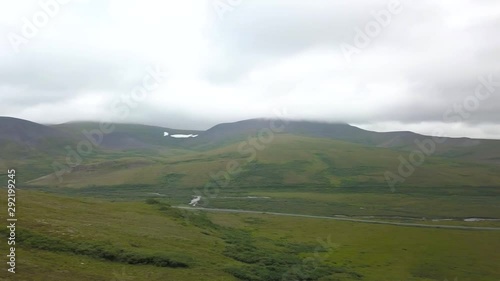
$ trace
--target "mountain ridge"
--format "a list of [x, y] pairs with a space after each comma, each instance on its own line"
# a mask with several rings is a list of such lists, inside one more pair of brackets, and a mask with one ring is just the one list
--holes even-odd
[[[413, 151], [421, 149], [416, 142], [434, 142], [436, 155], [478, 161], [500, 163], [500, 140], [494, 140], [466, 138], [435, 137], [418, 134], [410, 131], [378, 132], [366, 130], [344, 123], [336, 123], [290, 120], [267, 118], [258, 118], [218, 124], [204, 131], [175, 129], [165, 127], [136, 124], [117, 123], [112, 125], [114, 129], [110, 133], [96, 132], [100, 125], [96, 122], [72, 122], [54, 125], [44, 125], [21, 119], [9, 117], [0, 117], [0, 143], [7, 143], [43, 150], [48, 143], [69, 144], [90, 139], [91, 133], [100, 134], [101, 141], [99, 148], [111, 150], [172, 149], [186, 149], [196, 151], [204, 151], [228, 145], [234, 143], [247, 141], [252, 138], [260, 138], [264, 139], [273, 135], [286, 134], [344, 141], [368, 146], [395, 149], [402, 151]], [[184, 139], [179, 139], [168, 137], [173, 134], [192, 134], [198, 137]], [[165, 137], [164, 132], [170, 133]]]

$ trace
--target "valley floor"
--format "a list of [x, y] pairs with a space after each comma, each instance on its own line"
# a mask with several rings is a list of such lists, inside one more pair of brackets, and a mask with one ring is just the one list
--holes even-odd
[[[159, 199], [132, 202], [128, 201], [113, 202], [107, 199], [69, 197], [23, 189], [19, 192], [18, 253], [18, 263], [15, 277], [1, 270], [0, 280], [175, 280], [355, 280], [378, 281], [442, 281], [446, 280], [495, 281], [500, 280], [500, 231], [417, 228], [290, 216], [274, 216], [256, 213], [201, 212], [197, 210], [180, 210]], [[7, 251], [6, 243], [2, 243], [0, 249], [3, 254]]]
[[[243, 214], [259, 214], [279, 216], [295, 217], [299, 218], [320, 219], [344, 221], [373, 224], [391, 225], [395, 226], [412, 227], [427, 228], [448, 229], [471, 230], [494, 231], [500, 231], [500, 227], [492, 227], [470, 226], [449, 225], [435, 224], [412, 223], [396, 222], [377, 220], [360, 219], [343, 216], [330, 217], [287, 213], [267, 212], [256, 211], [246, 210], [228, 209], [210, 208], [202, 208], [179, 206], [174, 207], [186, 210], [192, 210], [212, 212], [238, 213]], [[442, 220], [448, 220], [447, 218]], [[396, 217], [399, 219], [401, 217]]]

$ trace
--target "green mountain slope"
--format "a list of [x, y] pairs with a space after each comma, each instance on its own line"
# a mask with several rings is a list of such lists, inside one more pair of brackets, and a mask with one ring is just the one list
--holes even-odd
[[[365, 186], [386, 186], [388, 172], [397, 177], [397, 185], [419, 186], [493, 186], [499, 183], [500, 141], [444, 138], [436, 139], [408, 132], [379, 133], [367, 131], [345, 124], [335, 124], [257, 119], [218, 125], [206, 131], [189, 131], [142, 125], [114, 124], [113, 129], [108, 132], [101, 130], [98, 123], [84, 122], [47, 126], [13, 118], [1, 118], [0, 123], [0, 167], [17, 167], [26, 171], [20, 180], [31, 184], [64, 186], [113, 185], [127, 183], [161, 184], [170, 174], [177, 175], [177, 188], [202, 186], [230, 175], [230, 180], [223, 179], [228, 185], [238, 187], [251, 186], [304, 185], [330, 187]], [[56, 171], [55, 166], [69, 167], [62, 180], [51, 174]], [[197, 134], [197, 138], [177, 139], [169, 136], [173, 134]], [[411, 169], [410, 175], [401, 172]]]
[[[149, 184], [162, 185], [168, 175], [178, 175], [175, 188], [192, 188], [212, 184], [230, 187], [320, 186], [325, 188], [370, 186], [374, 187], [387, 188], [386, 171], [399, 175], [398, 169], [402, 166], [401, 157], [408, 158], [407, 152], [350, 143], [341, 141], [284, 134], [275, 136], [269, 144], [260, 144], [256, 147], [251, 145], [252, 141], [245, 143], [238, 143], [219, 148], [201, 152], [189, 152], [166, 156], [156, 156], [130, 157], [126, 154], [122, 157], [118, 154], [114, 154], [114, 160], [91, 164], [84, 163], [74, 171], [66, 176], [62, 183], [58, 183], [55, 177], [47, 176], [31, 181], [35, 185], [52, 185], [82, 187], [90, 185]], [[404, 179], [400, 186], [428, 187], [473, 186], [496, 186], [500, 181], [500, 165], [471, 163], [465, 161], [457, 162], [444, 157], [430, 156], [425, 158], [422, 165], [412, 166], [416, 172]]]

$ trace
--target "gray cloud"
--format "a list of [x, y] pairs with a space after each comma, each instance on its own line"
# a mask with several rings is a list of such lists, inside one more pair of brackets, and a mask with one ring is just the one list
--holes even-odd
[[[390, 1], [328, 1], [308, 2], [295, 0], [243, 1], [226, 12], [221, 19], [214, 10], [214, 1], [208, 0], [203, 3], [194, 0], [166, 3], [150, 0], [139, 3], [131, 0], [90, 1], [80, 0], [62, 7], [58, 15], [16, 54], [6, 39], [9, 33], [19, 33], [22, 27], [21, 17], [30, 18], [39, 7], [36, 1], [30, 4], [0, 3], [0, 32], [4, 34], [0, 47], [0, 115], [10, 115], [41, 122], [58, 123], [73, 120], [111, 119], [122, 122], [143, 123], [181, 128], [203, 129], [217, 123], [255, 117], [273, 117], [275, 109], [286, 108], [292, 118], [331, 121], [343, 121], [378, 130], [400, 130], [413, 129], [421, 133], [430, 133], [435, 126], [444, 127], [449, 135], [500, 138], [500, 86], [486, 99], [457, 116], [456, 105], [469, 101], [479, 84], [478, 77], [494, 76], [493, 81], [500, 81], [500, 39], [497, 35], [500, 24], [500, 4], [496, 1], [474, 1], [462, 0], [441, 2], [401, 0], [402, 13], [391, 15], [390, 23], [364, 47], [358, 49], [349, 63], [341, 47], [346, 44], [354, 46], [358, 30], [362, 30], [389, 6]], [[118, 119], [109, 109], [112, 100], [127, 94], [143, 80], [147, 65], [161, 65], [169, 70], [169, 79], [124, 119]]]

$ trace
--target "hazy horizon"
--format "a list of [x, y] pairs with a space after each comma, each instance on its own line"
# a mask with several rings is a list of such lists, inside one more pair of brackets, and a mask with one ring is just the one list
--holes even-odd
[[[181, 130], [192, 131], [205, 131], [210, 129], [217, 125], [228, 123], [234, 123], [244, 121], [262, 119], [274, 119], [270, 117], [257, 117], [255, 118], [237, 120], [213, 124], [206, 127], [193, 128], [189, 127], [174, 127], [166, 125], [158, 125], [145, 123], [129, 122], [112, 122], [113, 124], [136, 125], [143, 125], [148, 126], [161, 127], [167, 129]], [[281, 120], [292, 121], [296, 121], [313, 122], [331, 124], [345, 124], [360, 128], [364, 130], [382, 133], [391, 132], [398, 132], [407, 131], [419, 134], [418, 132], [410, 130], [380, 130], [367, 128], [362, 125], [352, 124], [346, 122], [322, 121], [318, 120], [300, 119], [295, 119], [281, 118]], [[69, 121], [60, 123], [39, 123], [43, 125], [52, 126], [75, 123], [82, 123], [86, 122], [93, 123], [106, 122], [103, 120], [73, 120]], [[426, 136], [446, 137], [453, 138], [464, 138], [479, 139], [500, 140], [500, 138], [477, 137], [465, 136], [450, 136], [438, 134], [430, 134]], [[32, 120], [17, 118], [19, 119], [28, 121], [38, 123]], [[16, 118], [18, 117], [6, 116], [0, 116], [1, 117], [7, 117]], [[420, 135], [426, 135], [425, 133]]]

